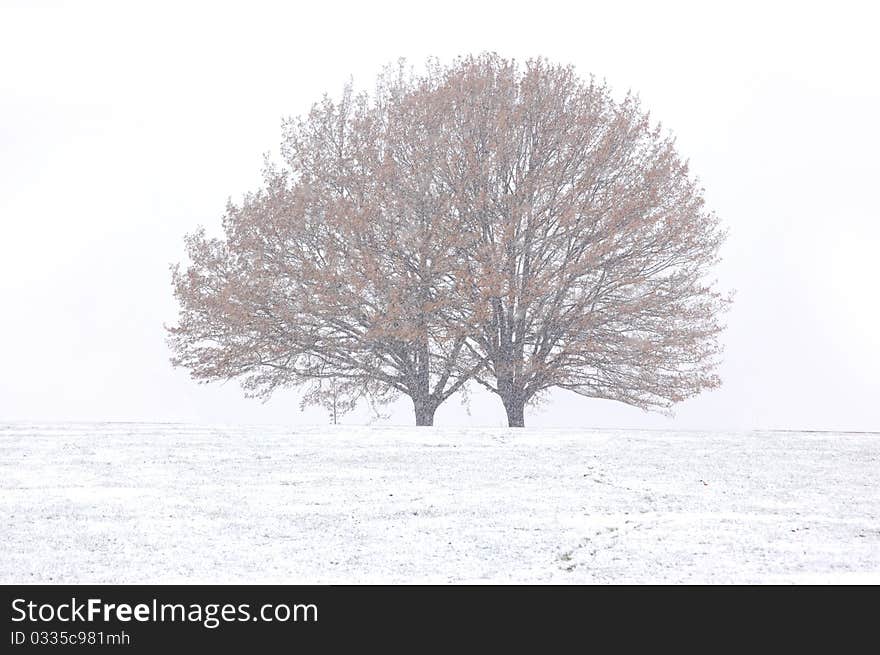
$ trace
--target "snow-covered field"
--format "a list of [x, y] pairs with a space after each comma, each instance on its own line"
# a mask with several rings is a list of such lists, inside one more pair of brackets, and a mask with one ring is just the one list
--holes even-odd
[[0, 424], [0, 583], [100, 582], [105, 583], [362, 583], [366, 582], [741, 583], [880, 582], [880, 434], [754, 432], [750, 433], [348, 427], [294, 428], [115, 423], [111, 424]]

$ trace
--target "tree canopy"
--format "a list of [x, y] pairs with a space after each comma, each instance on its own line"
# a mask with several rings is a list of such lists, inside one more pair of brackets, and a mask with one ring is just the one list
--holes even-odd
[[446, 67], [433, 60], [417, 75], [402, 64], [385, 69], [371, 94], [346, 89], [338, 102], [326, 97], [305, 116], [283, 122], [282, 165], [267, 165], [262, 187], [226, 209], [223, 239], [209, 239], [202, 230], [186, 238], [190, 265], [173, 268], [174, 291], [180, 305], [180, 322], [168, 329], [174, 362], [202, 381], [240, 378], [247, 392], [265, 397], [281, 386], [307, 385], [307, 397], [317, 403], [327, 388], [337, 397], [384, 402], [402, 394], [412, 398], [417, 425], [431, 425], [436, 407], [472, 381], [500, 396], [511, 426], [523, 426], [525, 405], [553, 387], [660, 411], [718, 384], [720, 317], [728, 301], [707, 279], [725, 236], [715, 215], [705, 209], [702, 191], [675, 150], [674, 140], [655, 126], [632, 94], [616, 102], [606, 85], [578, 77], [573, 68], [538, 59], [521, 63], [486, 54], [458, 59]]

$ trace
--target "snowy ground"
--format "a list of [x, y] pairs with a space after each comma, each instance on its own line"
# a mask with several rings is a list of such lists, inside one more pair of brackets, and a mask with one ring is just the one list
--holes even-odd
[[105, 583], [361, 583], [365, 582], [744, 583], [880, 582], [880, 434], [734, 433], [347, 427], [334, 428], [216, 427], [116, 423], [53, 425], [0, 424], [0, 583], [100, 582]]

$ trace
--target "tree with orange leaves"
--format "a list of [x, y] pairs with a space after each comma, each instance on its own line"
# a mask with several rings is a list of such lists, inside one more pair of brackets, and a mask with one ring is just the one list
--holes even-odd
[[422, 162], [414, 166], [408, 159], [413, 140], [430, 129], [419, 118], [420, 105], [396, 101], [401, 91], [392, 76], [374, 104], [347, 89], [339, 104], [325, 98], [303, 119], [286, 122], [282, 147], [286, 170], [266, 169], [264, 187], [226, 210], [224, 239], [208, 239], [202, 231], [188, 237], [189, 268], [173, 267], [174, 291], [181, 307], [179, 324], [168, 329], [174, 364], [189, 369], [194, 378], [207, 381], [241, 378], [246, 391], [265, 398], [280, 386], [310, 384], [306, 398], [317, 403], [324, 391], [383, 402], [403, 393], [412, 399], [417, 425], [431, 425], [437, 407], [462, 387], [483, 364], [466, 346], [466, 333], [451, 319], [453, 292], [458, 284], [458, 238], [441, 209], [446, 198], [432, 190]]
[[417, 425], [431, 425], [436, 407], [472, 380], [500, 396], [511, 426], [523, 426], [525, 405], [553, 387], [650, 409], [661, 408], [717, 385], [718, 319], [727, 301], [705, 280], [724, 236], [670, 138], [655, 129], [632, 95], [616, 103], [606, 86], [579, 79], [572, 69], [533, 59], [522, 66], [492, 54], [459, 59], [447, 68], [432, 61], [421, 76], [391, 67], [381, 76], [373, 96], [346, 91], [338, 104], [326, 98], [305, 117], [284, 123], [283, 169], [267, 167], [264, 188], [227, 209], [224, 240], [207, 239], [202, 231], [187, 238], [191, 266], [174, 269], [174, 289], [181, 307], [180, 322], [169, 331], [175, 362], [203, 381], [240, 377], [250, 392], [265, 396], [281, 385], [310, 384], [309, 398], [319, 398], [329, 379], [333, 393], [384, 401], [402, 393], [412, 398]]
[[521, 66], [493, 55], [465, 59], [438, 73], [430, 102], [444, 118], [442, 149], [449, 157], [437, 175], [442, 185], [453, 190], [458, 231], [472, 235], [472, 244], [463, 260], [474, 283], [462, 305], [480, 319], [467, 342], [475, 357], [487, 362], [474, 378], [502, 400], [511, 426], [523, 426], [525, 405], [550, 388], [562, 388], [585, 396], [615, 400], [646, 409], [662, 409], [717, 385], [719, 318], [730, 299], [713, 289], [708, 276], [725, 235], [714, 215], [704, 209], [702, 192], [675, 151], [674, 140], [653, 125], [632, 94], [615, 103], [607, 86], [578, 78], [573, 69], [536, 59]]

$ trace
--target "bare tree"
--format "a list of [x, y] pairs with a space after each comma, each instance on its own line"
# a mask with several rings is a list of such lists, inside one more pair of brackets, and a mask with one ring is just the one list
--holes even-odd
[[675, 151], [673, 140], [654, 127], [632, 95], [616, 103], [605, 85], [579, 79], [572, 69], [533, 59], [522, 66], [492, 54], [460, 59], [447, 67], [431, 61], [420, 76], [394, 66], [382, 73], [373, 96], [346, 91], [337, 104], [326, 98], [305, 117], [284, 122], [281, 170], [267, 164], [264, 187], [227, 210], [222, 241], [197, 233], [187, 238], [191, 266], [174, 269], [175, 292], [181, 306], [180, 324], [169, 329], [175, 362], [203, 381], [240, 377], [249, 393], [266, 396], [279, 386], [313, 383], [308, 400], [319, 402], [325, 392], [382, 402], [402, 393], [412, 398], [417, 425], [429, 425], [438, 406], [472, 379], [501, 397], [511, 426], [523, 426], [525, 405], [553, 387], [659, 410], [717, 384], [718, 318], [727, 301], [705, 279], [724, 237], [714, 216], [703, 208], [702, 192]]
[[315, 379], [303, 395], [299, 409], [304, 410], [307, 405], [319, 405], [325, 409], [332, 424], [337, 425], [342, 417], [355, 409], [359, 401], [364, 398], [363, 388], [356, 383], [335, 377]]

